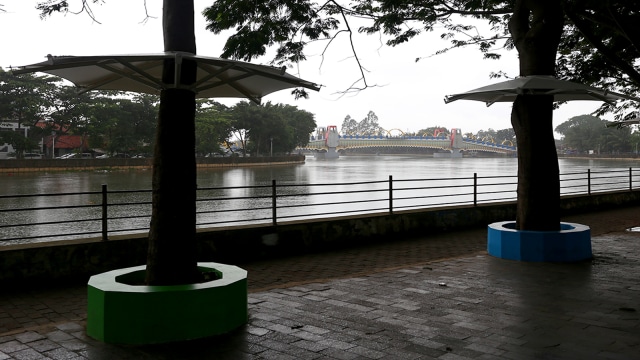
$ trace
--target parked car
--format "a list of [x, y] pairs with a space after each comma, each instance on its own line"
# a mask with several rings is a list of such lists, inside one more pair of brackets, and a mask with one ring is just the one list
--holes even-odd
[[25, 153], [24, 155], [24, 159], [41, 159], [43, 158], [43, 154], [39, 153]]
[[69, 154], [65, 154], [59, 157], [56, 158], [59, 159], [80, 159], [80, 158], [84, 159], [88, 159], [93, 158], [93, 155], [90, 153], [67, 153]]
[[[23, 159], [42, 159], [43, 157], [43, 155], [39, 153], [33, 153], [29, 152], [23, 154]], [[17, 154], [14, 152], [10, 152], [12, 153], [8, 153], [6, 159], [17, 159]]]
[[95, 159], [104, 159], [109, 158], [109, 155], [107, 154], [103, 154], [95, 157], [97, 158]]

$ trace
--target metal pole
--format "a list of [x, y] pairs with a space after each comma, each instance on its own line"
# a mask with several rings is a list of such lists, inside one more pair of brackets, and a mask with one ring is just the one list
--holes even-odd
[[590, 175], [591, 173], [589, 168], [587, 171], [587, 177], [588, 185], [587, 183], [588, 189], [588, 195], [591, 195], [591, 177]]
[[392, 179], [392, 175], [389, 175], [389, 213], [392, 214], [393, 214], [393, 190]]
[[476, 206], [477, 206], [477, 173], [474, 173], [473, 182], [473, 205]]
[[631, 191], [633, 190], [632, 173], [632, 169], [630, 166], [629, 171], [629, 190]]
[[276, 197], [277, 199], [276, 192], [276, 181], [274, 178], [272, 181], [272, 222], [275, 227], [277, 224], [277, 220], [276, 201]]
[[108, 224], [107, 219], [108, 215], [107, 210], [108, 207], [107, 202], [107, 186], [106, 184], [102, 184], [102, 241], [107, 241], [108, 239], [107, 233], [108, 231]]

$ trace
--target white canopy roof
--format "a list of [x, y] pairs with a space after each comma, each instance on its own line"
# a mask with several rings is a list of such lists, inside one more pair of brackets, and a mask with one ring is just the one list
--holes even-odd
[[[229, 97], [248, 98], [257, 102], [267, 94], [287, 88], [300, 87], [319, 91], [319, 86], [286, 73], [285, 69], [211, 57], [207, 57], [181, 52], [167, 52], [156, 54], [109, 55], [93, 56], [48, 56], [48, 61], [20, 67], [12, 73], [44, 72], [64, 78], [72, 82], [83, 92], [94, 90], [115, 90], [154, 94], [159, 94], [162, 89], [181, 88], [193, 90], [198, 98], [216, 98]], [[175, 81], [169, 84], [161, 82], [165, 60], [175, 60], [174, 79], [180, 79], [183, 60], [194, 60], [197, 64], [197, 79], [195, 84], [187, 85]]]

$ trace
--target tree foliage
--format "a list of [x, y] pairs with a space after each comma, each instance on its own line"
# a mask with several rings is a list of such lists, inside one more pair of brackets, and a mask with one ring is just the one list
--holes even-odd
[[[476, 46], [485, 59], [500, 59], [502, 49], [514, 50], [516, 44], [508, 26], [518, 0], [485, 0], [481, 1], [431, 0], [412, 2], [389, 0], [369, 0], [316, 2], [311, 0], [268, 0], [257, 3], [251, 0], [217, 0], [203, 12], [207, 20], [207, 28], [215, 33], [233, 29], [223, 49], [222, 57], [249, 60], [266, 55], [271, 47], [275, 48], [273, 63], [288, 65], [307, 59], [307, 51], [311, 44], [323, 42], [326, 50], [341, 37], [348, 37], [354, 59], [360, 68], [359, 77], [353, 88], [360, 89], [368, 87], [365, 69], [360, 65], [357, 48], [353, 45], [353, 34], [361, 33], [379, 36], [389, 47], [405, 43], [424, 33], [438, 31], [442, 39], [450, 41], [451, 46], [434, 52], [440, 54], [457, 47]], [[552, 54], [557, 58], [555, 73], [560, 78], [613, 89], [636, 96], [640, 87], [640, 72], [635, 64], [640, 55], [640, 33], [635, 28], [640, 19], [640, 3], [626, 0], [558, 0], [556, 11], [564, 23], [558, 54]], [[620, 115], [629, 115], [628, 102], [625, 107], [602, 106], [601, 112], [617, 110]]]
[[225, 152], [222, 149], [227, 146], [227, 142], [232, 129], [232, 123], [229, 112], [228, 107], [215, 101], [207, 100], [198, 100], [195, 122], [196, 130], [196, 153], [200, 155], [215, 154], [222, 154]]
[[302, 146], [308, 144], [309, 134], [313, 132], [316, 126], [313, 114], [290, 105], [266, 103], [261, 105], [257, 105], [243, 100], [230, 109], [233, 133], [240, 142], [245, 155], [247, 150], [257, 155], [268, 155], [272, 153], [289, 153], [297, 146]]
[[450, 131], [447, 127], [441, 126], [435, 125], [437, 126], [433, 126], [422, 129], [417, 131], [416, 134], [420, 136], [448, 136], [450, 135]]
[[50, 135], [80, 135], [88, 139], [90, 147], [105, 150], [110, 153], [121, 152], [148, 153], [154, 141], [158, 97], [150, 95], [140, 95], [130, 96], [116, 92], [106, 92], [77, 94], [73, 87], [65, 85], [57, 78], [27, 74], [17, 76], [0, 69], [0, 118], [17, 122], [20, 127], [27, 128], [30, 142], [26, 143], [20, 137], [4, 137], [5, 142], [11, 144], [18, 152], [35, 149], [37, 142]]
[[[267, 0], [256, 7], [251, 0], [217, 0], [205, 13], [209, 29], [216, 33], [233, 28], [236, 32], [229, 38], [222, 55], [249, 60], [266, 54], [266, 47], [277, 46], [274, 63], [295, 63], [306, 59], [305, 50], [311, 42], [323, 40], [329, 45], [341, 34], [351, 35], [356, 31], [352, 27], [355, 18], [369, 23], [358, 28], [359, 32], [379, 35], [390, 47], [407, 42], [423, 32], [441, 28], [445, 29], [443, 37], [450, 40], [453, 47], [476, 45], [487, 59], [500, 57], [491, 50], [501, 41], [502, 47], [518, 50], [520, 75], [556, 75], [556, 62], [559, 47], [564, 32], [572, 31], [582, 37], [578, 27], [563, 26], [571, 21], [564, 12], [572, 1], [591, 6], [590, 0], [486, 0], [482, 1], [428, 0], [417, 2], [402, 2], [391, 0], [359, 0], [348, 2], [335, 1], [318, 3], [307, 0]], [[559, 173], [552, 126], [553, 98], [549, 96], [518, 96], [514, 102], [511, 119], [518, 146], [518, 200], [516, 222], [516, 229], [545, 231], [559, 229]], [[361, 79], [345, 92], [368, 87], [364, 68], [360, 65], [357, 51], [350, 38], [354, 60], [358, 62]], [[472, 35], [477, 28], [474, 24], [469, 25], [468, 20], [481, 23], [489, 28]]]
[[596, 116], [588, 115], [583, 115], [574, 117], [556, 127], [555, 131], [563, 135], [563, 147], [568, 150], [583, 153], [592, 150], [597, 153], [608, 153], [610, 154], [630, 152], [634, 143], [630, 128], [623, 128], [618, 130], [606, 128], [607, 121], [602, 120]]
[[358, 127], [358, 122], [349, 115], [346, 115], [346, 116], [342, 123], [340, 132], [345, 135], [357, 135]]
[[9, 119], [17, 121], [22, 125], [28, 126], [33, 125], [39, 120], [46, 116], [51, 107], [49, 95], [57, 91], [60, 80], [49, 76], [41, 76], [32, 74], [28, 74], [17, 76], [0, 68], [0, 119]]
[[344, 120], [341, 127], [341, 133], [347, 135], [378, 135], [384, 132], [384, 128], [379, 125], [379, 120], [377, 116], [373, 111], [369, 111], [366, 116], [366, 117], [359, 121], [356, 120], [347, 115]]

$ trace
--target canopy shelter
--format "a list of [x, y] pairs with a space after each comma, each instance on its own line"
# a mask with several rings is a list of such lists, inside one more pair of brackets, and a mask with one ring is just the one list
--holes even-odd
[[[286, 88], [301, 87], [318, 91], [319, 86], [286, 73], [285, 68], [278, 68], [219, 58], [201, 56], [183, 52], [166, 52], [155, 54], [107, 55], [93, 56], [56, 56], [48, 55], [48, 61], [19, 67], [13, 70], [14, 74], [42, 72], [61, 77], [70, 81], [78, 87], [80, 92], [95, 90], [114, 90], [153, 94], [159, 95], [162, 89], [179, 88], [193, 90], [198, 98], [247, 98], [258, 103], [263, 96]], [[180, 83], [182, 64], [187, 60], [195, 61], [197, 65], [197, 78], [195, 83], [187, 85]], [[165, 60], [172, 60], [174, 64], [174, 83], [164, 83], [162, 79]]]
[[518, 95], [553, 95], [556, 102], [560, 102], [578, 100], [592, 100], [609, 102], [610, 103], [618, 100], [625, 99], [640, 101], [640, 99], [617, 93], [577, 83], [564, 80], [559, 80], [552, 76], [532, 75], [534, 76], [523, 76], [515, 79], [494, 84], [482, 87], [459, 94], [449, 95], [444, 98], [445, 103], [449, 103], [457, 100], [473, 100], [485, 102], [488, 107], [497, 102], [513, 102]]

